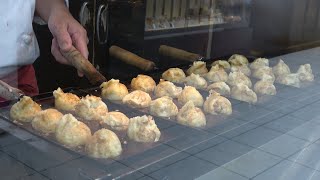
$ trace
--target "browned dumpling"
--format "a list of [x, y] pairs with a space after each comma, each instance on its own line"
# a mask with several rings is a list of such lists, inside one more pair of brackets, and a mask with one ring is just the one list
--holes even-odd
[[179, 96], [182, 91], [182, 88], [180, 87], [175, 86], [172, 82], [166, 81], [165, 81], [161, 79], [159, 83], [156, 87], [154, 93], [157, 98], [159, 98], [164, 96], [168, 96], [173, 98], [177, 98], [177, 96]]
[[205, 79], [199, 75], [197, 74], [191, 74], [191, 75], [185, 78], [184, 82], [186, 85], [195, 87], [197, 89], [205, 89], [207, 87], [207, 83]]
[[60, 110], [72, 112], [75, 111], [75, 106], [80, 102], [80, 98], [76, 95], [71, 93], [64, 93], [61, 88], [59, 88], [53, 92], [53, 96], [55, 97], [55, 107]]
[[178, 102], [182, 105], [186, 104], [188, 101], [192, 101], [193, 102], [195, 106], [201, 107], [203, 104], [204, 100], [202, 96], [199, 91], [194, 88], [195, 87], [189, 86], [185, 86], [185, 87], [182, 92], [178, 97]]
[[276, 77], [277, 78], [281, 76], [287, 75], [291, 73], [290, 68], [285, 64], [283, 60], [280, 59], [278, 64], [277, 65], [273, 67], [273, 72]]
[[183, 70], [179, 68], [171, 68], [169, 69], [162, 74], [162, 78], [168, 81], [176, 83], [182, 83], [186, 77], [186, 76]]
[[47, 109], [40, 112], [36, 115], [32, 121], [32, 126], [34, 129], [43, 133], [54, 133], [56, 129], [58, 123], [62, 117], [63, 115], [62, 113], [55, 109]]
[[235, 54], [231, 56], [228, 60], [228, 62], [229, 62], [231, 66], [237, 66], [248, 65], [249, 63], [248, 59], [245, 56], [237, 54]]
[[144, 115], [145, 116], [141, 116], [135, 117], [130, 119], [130, 121], [127, 134], [130, 139], [139, 142], [155, 142], [159, 141], [161, 134], [161, 133], [156, 124], [152, 116], [148, 116]]
[[107, 99], [113, 101], [121, 101], [125, 95], [126, 96], [128, 94], [128, 90], [126, 86], [119, 81], [119, 80], [112, 79], [106, 82], [104, 82], [100, 85], [101, 91], [101, 97], [105, 99]]
[[127, 130], [129, 123], [129, 118], [124, 114], [123, 113], [114, 111], [115, 112], [109, 112], [102, 116], [101, 115], [101, 120], [100, 124], [105, 127], [107, 128], [111, 128], [112, 130], [121, 131]]
[[178, 108], [174, 103], [170, 97], [166, 96], [153, 100], [150, 104], [149, 111], [151, 115], [153, 115], [163, 117], [169, 117], [176, 116], [178, 113]]
[[299, 73], [299, 77], [300, 81], [310, 81], [308, 82], [314, 81], [314, 76], [312, 71], [311, 66], [310, 64], [303, 64], [305, 65], [301, 65], [298, 70], [297, 73], [298, 75]]
[[204, 106], [204, 111], [213, 115], [231, 115], [232, 113], [232, 106], [230, 101], [226, 98], [222, 96], [220, 96], [220, 94], [215, 92], [211, 92], [204, 103], [203, 108]]
[[246, 85], [240, 83], [232, 87], [231, 92], [231, 96], [235, 99], [246, 102], [254, 104], [257, 102], [257, 97], [256, 93], [252, 90]]
[[220, 94], [221, 95], [228, 95], [226, 96], [230, 95], [230, 93], [231, 91], [229, 86], [224, 82], [218, 82], [214, 83], [208, 86], [207, 89], [209, 91], [211, 90], [216, 92]]
[[206, 118], [204, 114], [201, 109], [195, 106], [192, 101], [188, 101], [179, 111], [177, 118], [178, 123], [193, 127], [202, 127], [206, 126]]
[[80, 102], [76, 105], [75, 109], [76, 109], [75, 111], [77, 115], [85, 120], [95, 120], [99, 121], [101, 120], [101, 116], [105, 115], [108, 111], [107, 105], [102, 101], [100, 97], [98, 97], [91, 95], [87, 95], [86, 97], [82, 98]]
[[288, 85], [289, 86], [293, 86], [299, 88], [300, 88], [300, 83], [299, 74], [295, 73], [290, 73], [292, 74], [285, 74], [276, 78], [276, 82], [280, 84]]
[[134, 90], [140, 90], [148, 93], [152, 93], [154, 90], [156, 86], [156, 84], [152, 77], [145, 75], [141, 75], [141, 74], [134, 78], [132, 79], [131, 84], [131, 88]]
[[241, 72], [247, 76], [250, 76], [251, 75], [251, 71], [249, 67], [246, 65], [242, 65], [238, 66], [232, 65], [231, 68], [231, 72]]
[[241, 72], [230, 72], [227, 83], [231, 86], [234, 86], [241, 83], [242, 84], [243, 84], [249, 87], [252, 87], [252, 83], [250, 79], [245, 75]]
[[193, 65], [187, 70], [187, 74], [189, 75], [193, 74], [197, 74], [202, 75], [208, 73], [208, 69], [206, 67], [206, 62], [202, 61], [197, 61], [193, 62]]
[[82, 122], [77, 120], [72, 114], [65, 114], [58, 123], [57, 128], [56, 126], [55, 136], [58, 142], [59, 142], [69, 147], [75, 147], [79, 146], [84, 145], [87, 143], [91, 136], [91, 131], [87, 125]]
[[122, 102], [127, 105], [134, 108], [144, 108], [149, 107], [149, 106], [151, 102], [151, 98], [149, 94], [143, 91], [139, 90], [135, 90], [127, 95], [123, 98]]
[[217, 64], [217, 65], [211, 67], [210, 71], [206, 74], [203, 76], [210, 82], [227, 82], [228, 78], [228, 75], [224, 69], [222, 68]]
[[14, 120], [16, 120], [22, 122], [31, 122], [36, 115], [40, 112], [41, 112], [41, 108], [40, 105], [33, 101], [30, 97], [26, 96], [23, 96], [20, 100], [11, 107], [10, 112], [10, 117]]
[[268, 67], [269, 67], [269, 60], [265, 58], [258, 58], [254, 60], [255, 61], [250, 64], [250, 68], [253, 70], [258, 70], [259, 68]]
[[224, 68], [226, 70], [230, 70], [231, 66], [228, 61], [224, 60], [216, 60], [218, 61], [214, 61], [211, 65], [212, 66], [219, 65], [220, 68]]
[[122, 148], [121, 143], [117, 135], [113, 132], [107, 129], [101, 129], [97, 131], [96, 131], [86, 144], [85, 149], [89, 156], [96, 158], [113, 158], [119, 156], [122, 152]]
[[262, 67], [258, 69], [254, 70], [253, 77], [258, 78], [256, 79], [261, 79], [268, 80], [272, 82], [276, 81], [275, 80], [275, 74], [274, 76], [272, 68], [268, 67], [269, 66], [266, 66]]
[[261, 80], [257, 82], [256, 83], [254, 86], [254, 90], [257, 94], [268, 95], [275, 95], [276, 93], [276, 87], [274, 86], [272, 81]]

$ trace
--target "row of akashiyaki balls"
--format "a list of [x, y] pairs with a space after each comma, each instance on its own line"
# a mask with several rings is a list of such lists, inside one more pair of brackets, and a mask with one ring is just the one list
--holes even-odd
[[[151, 116], [141, 116], [130, 118], [120, 112], [108, 112], [107, 106], [101, 101], [101, 98], [93, 96], [87, 96], [81, 99], [73, 93], [64, 93], [60, 88], [54, 92], [55, 100], [55, 107], [61, 111], [52, 108], [44, 110], [42, 110], [41, 106], [35, 102], [30, 97], [25, 96], [18, 102], [13, 105], [10, 111], [10, 115], [13, 120], [25, 123], [31, 123], [32, 127], [44, 135], [53, 134], [58, 142], [70, 148], [85, 147], [85, 151], [90, 156], [97, 158], [113, 158], [119, 156], [122, 152], [122, 145], [120, 140], [114, 131], [126, 131], [129, 139], [138, 142], [155, 142], [159, 141], [161, 135], [160, 131]], [[87, 121], [79, 121], [73, 114], [87, 120], [97, 120], [98, 113], [100, 116], [99, 121], [104, 128], [97, 131], [92, 135], [90, 128], [83, 122]], [[76, 106], [72, 106], [74, 102], [78, 102]], [[66, 114], [62, 114], [61, 112], [66, 112]], [[104, 111], [103, 115], [100, 114]]]

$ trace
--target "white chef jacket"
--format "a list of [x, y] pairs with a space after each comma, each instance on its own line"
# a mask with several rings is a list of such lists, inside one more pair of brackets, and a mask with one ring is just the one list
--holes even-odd
[[[32, 23], [34, 17], [36, 0], [2, 0], [0, 7], [0, 78], [11, 72], [15, 71], [20, 66], [32, 64], [40, 54], [37, 40], [33, 30]], [[68, 1], [65, 2], [68, 4]]]
[[5, 0], [1, 1], [0, 12], [0, 77], [5, 75], [16, 70], [20, 66], [30, 64], [34, 62], [39, 55], [39, 50], [38, 43], [35, 36], [32, 25], [35, 9], [35, 0]]

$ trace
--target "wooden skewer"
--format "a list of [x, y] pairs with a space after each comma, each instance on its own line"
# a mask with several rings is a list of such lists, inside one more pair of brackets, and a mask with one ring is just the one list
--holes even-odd
[[136, 67], [144, 71], [150, 71], [155, 69], [155, 63], [149, 60], [143, 59], [145, 58], [140, 57], [135, 54], [128, 51], [117, 46], [112, 46], [109, 48], [109, 52], [110, 56], [114, 57], [128, 64]]
[[83, 58], [82, 54], [74, 47], [68, 52], [63, 53], [64, 57], [69, 60], [74, 67], [81, 72], [83, 72], [86, 77], [87, 77], [91, 84], [96, 85], [106, 81], [107, 80], [101, 73], [97, 71], [95, 67], [84, 57]]
[[25, 93], [19, 89], [15, 88], [4, 82], [0, 80], [0, 97], [1, 97], [7, 100], [13, 100], [18, 99]]
[[192, 62], [197, 61], [202, 59], [202, 56], [198, 54], [192, 53], [187, 51], [172, 47], [165, 45], [161, 45], [159, 49], [159, 52], [161, 55], [171, 57], [180, 60]]

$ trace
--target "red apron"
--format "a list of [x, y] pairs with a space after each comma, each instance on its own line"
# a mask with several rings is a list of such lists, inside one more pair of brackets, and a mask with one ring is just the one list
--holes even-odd
[[[34, 71], [33, 65], [28, 65], [20, 67], [17, 71], [15, 71], [9, 74], [3, 78], [0, 79], [13, 87], [15, 87], [21, 90], [26, 94], [24, 95], [33, 96], [39, 94], [39, 92], [36, 78], [35, 73], [35, 69]], [[0, 101], [3, 101], [4, 99], [0, 97]]]

